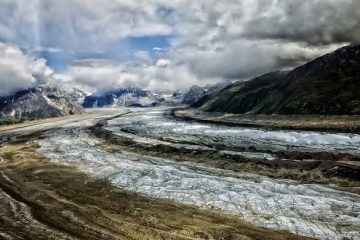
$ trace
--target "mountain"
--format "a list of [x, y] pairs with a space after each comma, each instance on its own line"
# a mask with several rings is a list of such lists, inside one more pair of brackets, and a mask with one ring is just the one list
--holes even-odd
[[216, 112], [267, 114], [306, 115], [318, 114], [323, 115], [355, 115], [360, 114], [360, 45], [351, 45], [339, 49], [314, 60], [289, 72], [275, 72], [269, 73], [246, 82], [239, 82], [232, 84], [210, 99], [209, 100], [194, 104], [204, 111]]
[[135, 106], [143, 107], [154, 106], [165, 100], [162, 98], [160, 98], [154, 95], [149, 91], [144, 90], [139, 88], [130, 87], [128, 88], [121, 88], [113, 90], [95, 94], [88, 96], [86, 96], [84, 100], [83, 107], [87, 108], [98, 107], [107, 107], [124, 106], [128, 107]]
[[222, 82], [223, 83], [218, 83], [214, 85], [208, 85], [204, 87], [201, 87], [197, 85], [193, 85], [189, 90], [184, 96], [183, 99], [183, 103], [192, 105], [193, 104], [197, 102], [201, 99], [205, 97], [206, 99], [218, 93], [219, 92], [228, 85], [228, 83]]
[[90, 94], [88, 94], [81, 90], [76, 88], [72, 88], [74, 89], [70, 89], [66, 91], [81, 105], [84, 103], [85, 97], [89, 95]]
[[153, 94], [157, 99], [161, 99], [161, 102], [160, 100], [159, 104], [169, 106], [175, 106], [181, 104], [183, 99], [184, 94], [180, 91], [162, 91], [157, 92], [154, 92]]
[[6, 97], [0, 97], [0, 117], [10, 118], [18, 120], [30, 120], [43, 118], [54, 117], [72, 114], [80, 114], [84, 112], [83, 108], [79, 105], [74, 97], [64, 90], [57, 87], [53, 87], [44, 85], [39, 87], [20, 91], [13, 95]]
[[212, 86], [206, 91], [205, 95], [198, 100], [192, 103], [191, 106], [194, 107], [199, 107], [205, 103], [210, 100], [215, 96], [222, 90], [228, 86], [230, 84], [226, 82], [220, 82], [222, 83], [218, 83]]
[[196, 102], [204, 96], [206, 95], [207, 89], [206, 87], [201, 87], [197, 85], [193, 85], [189, 90], [184, 96], [183, 99], [183, 103], [188, 104], [192, 104]]
[[240, 81], [228, 86], [217, 94], [213, 96], [205, 97], [192, 105], [194, 107], [199, 107], [203, 110], [211, 112], [219, 112], [242, 113], [246, 113], [251, 111], [255, 106], [263, 101], [276, 91], [276, 86], [278, 82], [287, 72], [272, 72], [259, 77], [253, 79], [249, 81]]

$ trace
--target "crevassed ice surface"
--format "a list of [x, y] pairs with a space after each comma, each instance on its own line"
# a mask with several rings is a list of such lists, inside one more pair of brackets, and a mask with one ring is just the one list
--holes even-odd
[[129, 153], [110, 153], [97, 146], [98, 141], [80, 130], [59, 130], [49, 133], [49, 137], [38, 141], [40, 147], [39, 152], [56, 163], [74, 165], [96, 177], [106, 179], [116, 186], [152, 197], [168, 199], [205, 208], [214, 208], [236, 215], [257, 225], [265, 226], [270, 228], [288, 230], [297, 234], [323, 239], [360, 239], [359, 231], [360, 227], [360, 196], [327, 188], [316, 184], [301, 184], [287, 180], [277, 180], [253, 174], [237, 173], [186, 162], [176, 162], [161, 158], [157, 158]]
[[139, 110], [126, 116], [109, 121], [108, 129], [115, 132], [125, 129], [135, 133], [140, 136], [151, 138], [155, 138], [173, 142], [184, 142], [193, 144], [213, 146], [242, 147], [254, 146], [256, 149], [265, 151], [267, 150], [278, 151], [282, 150], [305, 151], [321, 151], [349, 153], [360, 156], [360, 135], [356, 134], [339, 134], [304, 131], [271, 131], [238, 127], [231, 127], [182, 121], [178, 121], [165, 117], [163, 108], [155, 110]]

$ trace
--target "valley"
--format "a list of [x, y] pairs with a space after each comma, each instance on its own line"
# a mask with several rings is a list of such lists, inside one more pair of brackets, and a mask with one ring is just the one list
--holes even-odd
[[312, 0], [302, 1], [268, 0], [217, 1], [201, 0], [152, 1], [84, 0], [48, 1], [41, 0], [0, 0], [0, 240], [276, 240], [360, 240], [360, 25], [360, 0]]
[[[151, 108], [123, 108], [94, 110], [82, 115], [49, 120], [20, 128], [1, 127], [0, 131], [1, 147], [1, 174], [2, 204], [10, 206], [1, 210], [0, 219], [5, 224], [0, 233], [5, 239], [20, 237], [16, 234], [37, 234], [37, 239], [47, 239], [45, 233], [55, 239], [85, 238], [89, 239], [124, 238], [143, 239], [144, 235], [151, 239], [265, 239], [301, 239], [307, 237], [319, 239], [358, 239], [359, 218], [360, 210], [359, 182], [350, 171], [345, 171], [346, 175], [321, 171], [342, 166], [355, 171], [360, 153], [360, 137], [356, 134], [275, 130], [235, 127], [204, 123], [188, 122], [173, 118], [169, 107]], [[32, 230], [17, 232], [18, 225], [6, 225], [24, 220]], [[321, 168], [312, 163], [318, 161], [327, 166]]]

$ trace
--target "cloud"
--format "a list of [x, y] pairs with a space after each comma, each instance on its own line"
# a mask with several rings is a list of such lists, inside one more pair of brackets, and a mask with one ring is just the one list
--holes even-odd
[[335, 43], [352, 42], [360, 43], [360, 14], [358, 10], [360, 7], [360, 2], [357, 0], [309, 0], [305, 1], [299, 0], [294, 0], [290, 1], [284, 0], [272, 1], [272, 4], [261, 9], [258, 14], [250, 19], [239, 32], [234, 31], [234, 34], [251, 38], [260, 39], [279, 39], [291, 41], [302, 41], [312, 45], [319, 45]]
[[63, 51], [63, 49], [56, 47], [46, 47], [40, 46], [32, 49], [28, 49], [28, 50], [30, 53], [35, 52], [35, 53], [38, 52], [56, 53], [62, 53]]
[[147, 51], [139, 50], [141, 51], [137, 51], [134, 53], [134, 57], [141, 63], [147, 65], [147, 64], [151, 64], [152, 60], [153, 61], [151, 57], [149, 52]]
[[125, 71], [124, 66], [106, 60], [102, 60], [88, 59], [89, 60], [80, 61], [76, 62], [67, 69], [67, 71], [62, 74], [58, 74], [53, 77], [64, 84], [70, 84], [82, 89], [85, 91], [93, 91], [100, 90], [98, 91], [106, 90], [119, 87], [133, 83], [137, 81], [137, 77]]
[[[16, 44], [27, 49], [46, 49], [52, 52], [62, 51], [62, 55], [68, 54], [72, 61], [80, 51], [92, 57], [100, 51], [102, 60], [75, 61], [62, 73], [57, 73], [58, 81], [90, 89], [101, 90], [111, 87], [121, 87], [125, 85], [136, 85], [150, 89], [185, 88], [193, 84], [205, 84], [216, 81], [243, 79], [280, 69], [287, 69], [295, 67], [346, 44], [360, 42], [360, 1], [356, 0], [235, 0], [176, 0], [172, 1], [164, 0], [61, 0], [28, 0], [25, 5], [22, 0], [1, 0], [0, 19], [0, 39]], [[126, 40], [136, 37], [170, 36], [170, 46], [157, 46], [150, 49], [137, 49], [127, 56]], [[121, 52], [130, 59], [120, 59]], [[111, 53], [106, 61], [106, 54], [111, 51], [117, 53]]]
[[226, 79], [241, 79], [248, 78], [276, 70], [286, 70], [303, 64], [310, 60], [327, 53], [338, 48], [343, 45], [339, 44], [328, 45], [321, 47], [311, 47], [297, 43], [285, 43], [280, 41], [266, 40], [259, 41], [240, 40], [234, 41], [227, 47], [220, 51], [215, 49], [202, 50], [192, 46], [187, 46], [179, 50], [177, 58], [189, 65], [192, 71], [201, 77], [218, 77]]
[[20, 45], [31, 45], [32, 47], [47, 46], [53, 46], [72, 51], [87, 51], [91, 49], [98, 51], [104, 50], [108, 44], [130, 37], [137, 37], [159, 35], [168, 35], [172, 33], [172, 29], [167, 23], [163, 22], [157, 12], [157, 4], [150, 1], [143, 0], [134, 2], [129, 0], [91, 0], [91, 3], [87, 0], [28, 0], [25, 5], [23, 0], [1, 0], [0, 16], [0, 38]]
[[164, 51], [164, 49], [159, 47], [154, 47], [152, 50], [156, 52], [160, 52]]
[[358, 42], [360, 37], [360, 15], [359, 10], [360, 4], [358, 0], [253, 0], [244, 0], [240, 1], [228, 0], [219, 1], [211, 0], [178, 0], [174, 1], [156, 0], [140, 0], [135, 2], [131, 0], [68, 0], [28, 0], [25, 5], [22, 0], [1, 0], [0, 19], [0, 37], [20, 45], [30, 44], [34, 47], [45, 46], [54, 46], [64, 49], [81, 50], [88, 50], [92, 48], [96, 50], [104, 50], [109, 43], [132, 37], [167, 35], [173, 34], [182, 37], [190, 42], [196, 41], [199, 46], [205, 47], [215, 43], [217, 39], [224, 37], [228, 38], [277, 39], [293, 41], [301, 41], [311, 44], [321, 44], [349, 42]]
[[176, 28], [177, 34], [183, 36], [190, 42], [196, 39], [197, 44], [206, 47], [224, 37], [228, 39], [253, 39], [258, 40], [271, 39], [289, 41], [303, 42], [313, 45], [349, 42], [360, 42], [360, 14], [358, 10], [360, 6], [360, 2], [356, 0], [294, 0], [290, 1], [286, 0], [244, 0], [240, 1], [226, 0], [221, 1], [209, 0], [203, 0], [201, 1], [178, 1], [185, 4], [177, 4], [174, 11], [166, 20], [177, 26]]
[[52, 69], [48, 68], [44, 59], [36, 59], [32, 57], [24, 55], [18, 47], [13, 45], [7, 45], [0, 42], [0, 96], [7, 96], [12, 94], [17, 91], [37, 86], [39, 84], [44, 83], [50, 78], [53, 73]]
[[186, 5], [193, 11], [175, 11], [169, 20], [177, 25], [177, 37], [173, 42], [173, 49], [171, 58], [188, 65], [194, 73], [201, 77], [218, 77], [228, 79], [237, 79], [248, 78], [275, 70], [293, 68], [335, 49], [353, 42], [360, 42], [360, 15], [358, 11], [360, 2], [353, 0], [317, 0], [299, 1], [271, 0], [215, 1], [209, 0], [199, 2], [194, 0]]
[[161, 67], [166, 67], [170, 65], [171, 65], [171, 60], [167, 59], [164, 59], [162, 58], [158, 60], [157, 59], [156, 66]]
[[219, 80], [215, 78], [198, 78], [196, 74], [193, 73], [187, 65], [181, 64], [172, 65], [168, 59], [160, 59], [153, 63], [128, 65], [113, 61], [94, 59], [89, 59], [87, 60], [79, 61], [70, 66], [64, 74], [55, 74], [54, 77], [58, 83], [60, 82], [66, 85], [71, 85], [89, 92], [100, 91], [105, 91], [114, 88], [128, 87], [133, 86], [155, 91], [164, 90], [185, 90], [189, 86], [193, 84], [198, 84], [203, 85], [209, 82], [215, 83]]

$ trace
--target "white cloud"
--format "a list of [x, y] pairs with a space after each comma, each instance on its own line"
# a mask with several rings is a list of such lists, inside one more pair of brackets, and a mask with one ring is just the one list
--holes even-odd
[[88, 92], [95, 91], [102, 91], [117, 88], [133, 86], [139, 87], [150, 90], [185, 90], [189, 86], [193, 84], [198, 84], [203, 85], [209, 82], [215, 83], [220, 80], [215, 78], [198, 78], [186, 64], [171, 65], [169, 59], [160, 59], [155, 63], [147, 65], [139, 64], [127, 65], [115, 62], [104, 60], [92, 59], [90, 60], [79, 61], [69, 67], [65, 73], [54, 75], [54, 78], [65, 85], [71, 85]]
[[33, 47], [46, 46], [52, 46], [79, 51], [92, 49], [99, 50], [106, 47], [108, 43], [129, 37], [153, 36], [174, 34], [187, 43], [194, 44], [204, 48], [214, 46], [217, 40], [227, 38], [278, 39], [301, 41], [317, 44], [324, 43], [360, 41], [360, 16], [359, 12], [360, 2], [356, 0], [261, 0], [244, 0], [240, 1], [228, 0], [178, 0], [174, 1], [156, 0], [90, 0], [27, 0], [25, 5], [23, 0], [1, 0], [0, 17], [0, 36], [3, 40], [7, 40], [22, 45], [29, 44]]
[[29, 52], [42, 52], [55, 53], [59, 53], [63, 52], [63, 49], [56, 47], [47, 47], [39, 46], [31, 49], [29, 49]]
[[137, 75], [131, 73], [126, 71], [125, 66], [120, 64], [105, 60], [88, 59], [90, 60], [79, 61], [69, 67], [65, 73], [61, 74], [54, 75], [54, 78], [59, 82], [76, 87], [80, 88], [85, 91], [90, 92], [99, 90], [99, 91], [128, 86], [138, 85], [141, 84]]
[[46, 82], [50, 78], [53, 73], [52, 69], [48, 68], [44, 59], [36, 59], [32, 57], [24, 55], [18, 47], [13, 45], [7, 45], [0, 42], [0, 96], [7, 96], [12, 94], [19, 90], [21, 90], [37, 86], [37, 85]]
[[148, 51], [144, 51], [142, 49], [141, 51], [137, 51], [134, 53], [134, 57], [141, 63], [145, 66], [152, 63], [153, 59], [151, 57], [149, 52]]
[[161, 16], [156, 13], [158, 9], [156, 2], [144, 0], [138, 1], [120, 0], [122, 1], [106, 0], [34, 0], [27, 0], [26, 3], [22, 0], [1, 0], [0, 16], [0, 38], [21, 45], [30, 45], [31, 47], [50, 46], [55, 46], [64, 49], [78, 51], [89, 51], [90, 48], [94, 51], [101, 51], [110, 43], [115, 42], [128, 37], [137, 37], [159, 35], [167, 35], [173, 32], [172, 27], [161, 19]]
[[155, 46], [152, 50], [157, 52], [161, 52], [165, 50], [164, 48], [156, 47]]
[[156, 66], [161, 67], [166, 67], [170, 65], [171, 65], [171, 60], [167, 59], [160, 58], [162, 59], [158, 59], [156, 63]]

